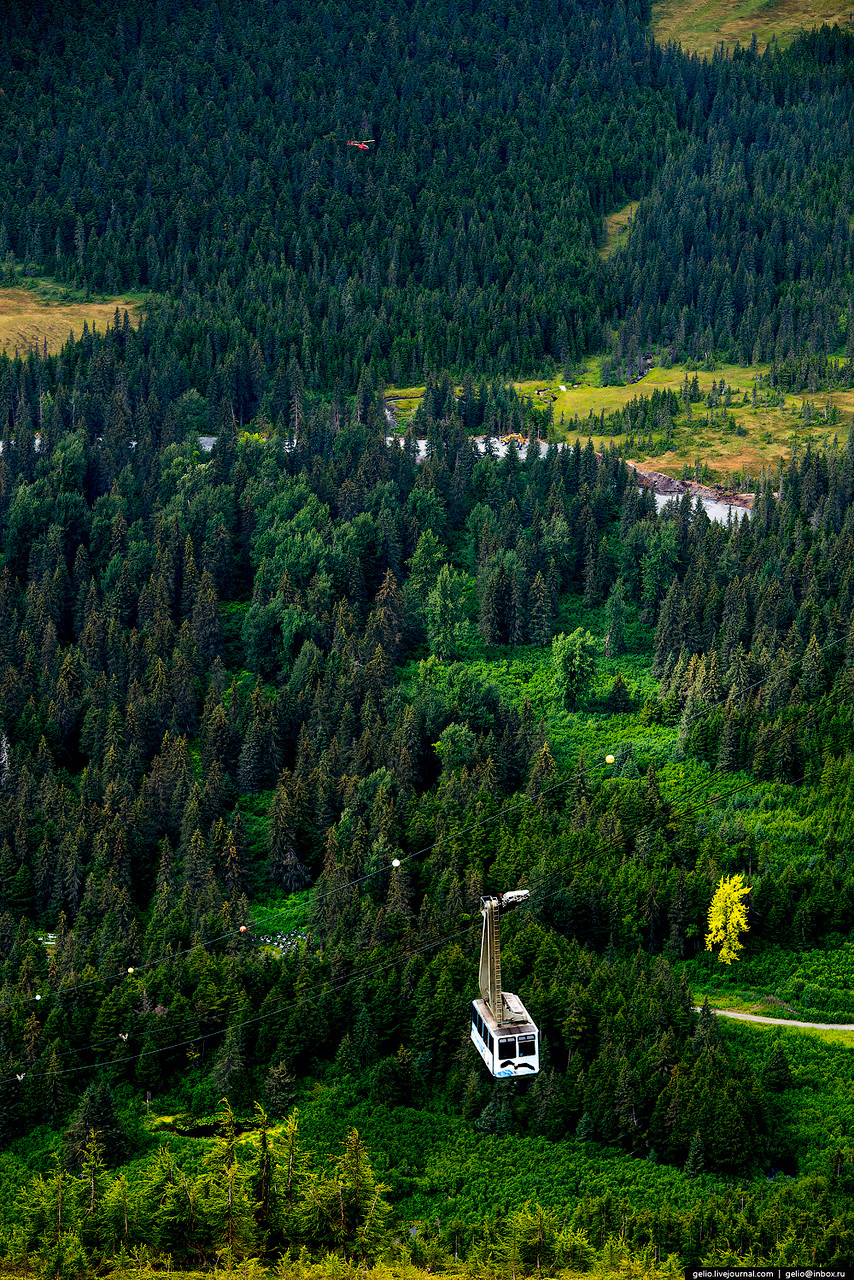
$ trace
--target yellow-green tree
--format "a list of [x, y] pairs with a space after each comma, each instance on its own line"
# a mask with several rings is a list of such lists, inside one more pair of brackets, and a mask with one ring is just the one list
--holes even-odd
[[215, 1247], [232, 1258], [244, 1258], [259, 1242], [255, 1215], [259, 1208], [252, 1194], [251, 1171], [241, 1160], [238, 1152], [234, 1116], [227, 1099], [222, 1098], [217, 1116], [220, 1131], [212, 1149], [208, 1151], [203, 1160], [203, 1172], [198, 1182], [200, 1216]]
[[390, 1187], [375, 1179], [364, 1142], [355, 1128], [350, 1128], [343, 1144], [343, 1152], [336, 1162], [332, 1179], [321, 1172], [309, 1175], [304, 1185], [303, 1214], [303, 1231], [310, 1243], [342, 1248], [346, 1257], [365, 1263], [376, 1256], [388, 1242], [390, 1234], [387, 1224], [392, 1208], [385, 1198]]
[[719, 962], [730, 965], [738, 956], [743, 947], [739, 934], [747, 931], [747, 911], [745, 899], [751, 888], [745, 883], [743, 872], [732, 876], [722, 877], [712, 899], [708, 913], [709, 929], [705, 941], [707, 951], [720, 944]]

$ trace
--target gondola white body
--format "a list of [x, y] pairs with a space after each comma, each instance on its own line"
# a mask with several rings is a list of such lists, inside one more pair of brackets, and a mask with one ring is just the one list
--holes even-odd
[[473, 1001], [471, 1008], [471, 1039], [490, 1072], [495, 1078], [530, 1077], [539, 1073], [539, 1032], [518, 996], [501, 988], [499, 913], [528, 899], [528, 890], [518, 890], [498, 896], [482, 899], [483, 930], [479, 974], [481, 998]]
[[539, 1073], [539, 1054], [538, 1031], [518, 997], [510, 993], [504, 993], [509, 1004], [514, 1003], [523, 1021], [499, 1028], [485, 1002], [477, 998], [472, 1004], [471, 1039], [490, 1072], [496, 1078], [529, 1077]]

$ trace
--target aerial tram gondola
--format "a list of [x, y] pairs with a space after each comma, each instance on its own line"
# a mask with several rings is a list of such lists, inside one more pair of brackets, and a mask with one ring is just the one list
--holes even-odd
[[520, 999], [515, 994], [502, 991], [501, 985], [499, 916], [501, 912], [518, 905], [529, 898], [529, 890], [514, 890], [495, 897], [481, 898], [483, 926], [479, 973], [480, 999], [473, 1000], [471, 1008], [471, 1039], [494, 1078], [525, 1077], [539, 1073], [539, 1032]]

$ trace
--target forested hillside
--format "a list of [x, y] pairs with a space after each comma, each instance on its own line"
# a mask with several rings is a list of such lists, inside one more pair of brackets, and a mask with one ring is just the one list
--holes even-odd
[[848, 143], [852, 126], [854, 37], [825, 28], [799, 40], [781, 59], [746, 51], [730, 60], [682, 63], [674, 73], [677, 119], [689, 135], [683, 148], [667, 158], [647, 199], [641, 201], [629, 245], [613, 264], [610, 283], [616, 313], [626, 319], [616, 354], [637, 355], [638, 350], [663, 341], [676, 353], [703, 359], [720, 352], [742, 364], [838, 350], [854, 351], [854, 327], [850, 327], [852, 151]]
[[[82, 1158], [87, 1124], [114, 1134], [108, 1160], [128, 1150], [109, 1098], [173, 1097], [172, 1106], [208, 1115], [223, 1095], [243, 1109], [259, 1098], [280, 1111], [301, 1081], [331, 1070], [389, 1105], [439, 1098], [484, 1128], [597, 1139], [682, 1165], [699, 1149], [707, 1171], [750, 1173], [798, 1153], [771, 1139], [764, 1083], [710, 1026], [695, 1028], [690, 989], [671, 966], [699, 948], [711, 889], [724, 871], [752, 873], [751, 938], [811, 947], [851, 929], [854, 895], [848, 864], [851, 684], [851, 451], [805, 452], [786, 473], [782, 499], [765, 490], [752, 521], [714, 526], [689, 499], [658, 517], [614, 453], [599, 460], [589, 446], [491, 461], [468, 442], [448, 382], [433, 387], [423, 410], [432, 457], [418, 468], [399, 445], [387, 446], [376, 398], [310, 409], [297, 439], [222, 433], [209, 457], [198, 448], [192, 393], [160, 410], [152, 321], [69, 344], [59, 357], [5, 366], [6, 434], [3, 451], [2, 720], [8, 746], [3, 780], [4, 1132], [10, 1137], [39, 1120], [65, 1126], [86, 1091], [67, 1149], [71, 1169]], [[466, 1033], [482, 889], [523, 881], [534, 889], [532, 913], [508, 925], [504, 967], [543, 1031], [548, 1067], [531, 1089], [491, 1097], [471, 1060]], [[642, 705], [619, 674], [592, 704], [617, 752], [610, 776], [562, 737], [583, 730], [585, 715], [537, 680], [503, 689], [479, 673], [492, 655], [545, 647], [575, 591], [615, 650], [613, 671], [648, 649], [662, 685]], [[269, 896], [317, 884], [298, 945], [271, 946], [283, 929]], [[727, 775], [745, 767], [770, 782], [759, 794]], [[670, 749], [655, 748], [656, 726], [680, 724]], [[146, 432], [130, 445], [127, 401]], [[505, 391], [492, 400], [514, 417], [522, 410]], [[322, 1241], [302, 1222], [285, 1236]], [[708, 807], [733, 793], [722, 823]]]
[[[557, 436], [553, 416], [516, 393], [508, 379], [607, 351], [614, 377], [636, 378], [642, 354], [774, 361], [763, 390], [851, 384], [850, 35], [823, 29], [781, 53], [749, 49], [705, 63], [653, 44], [643, 7], [582, 2], [392, 5], [109, 5], [90, 0], [72, 13], [52, 3], [18, 5], [0, 29], [0, 256], [7, 285], [43, 274], [86, 295], [133, 287], [151, 293], [137, 325], [117, 309], [111, 327], [0, 361], [0, 1245], [9, 1263], [64, 1278], [154, 1260], [175, 1267], [340, 1251], [348, 1258], [517, 1270], [617, 1264], [627, 1250], [673, 1266], [707, 1260], [843, 1261], [851, 1255], [854, 1142], [849, 1048], [824, 1059], [795, 1039], [751, 1039], [693, 1005], [718, 960], [703, 949], [709, 902], [723, 874], [745, 874], [749, 909], [743, 974], [787, 1010], [850, 1020], [854, 662], [854, 436], [803, 441], [759, 486], [753, 515], [716, 525], [689, 495], [659, 511], [615, 450]], [[519, 886], [532, 897], [503, 929], [504, 974], [540, 1027], [543, 1069], [535, 1081], [493, 1085], [468, 1041], [482, 894]], [[608, 424], [615, 433], [663, 433], [701, 397], [686, 375], [684, 388], [634, 400]], [[427, 383], [406, 437], [388, 437], [385, 382]], [[642, 200], [625, 245], [601, 259], [602, 217], [630, 198]], [[510, 431], [548, 446], [496, 457], [489, 440]]]
[[[601, 318], [593, 296], [599, 223], [604, 210], [647, 187], [665, 152], [674, 114], [655, 91], [658, 61], [639, 14], [620, 6], [534, 3], [522, 11], [469, 4], [449, 9], [403, 4], [314, 7], [310, 16], [284, 5], [219, 8], [204, 0], [199, 5], [127, 7], [91, 2], [68, 23], [55, 5], [26, 7], [4, 27], [2, 50], [0, 249], [99, 291], [133, 283], [174, 296], [167, 312], [176, 352], [202, 393], [227, 394], [248, 417], [268, 387], [281, 410], [281, 379], [293, 347], [308, 386], [356, 385], [366, 363], [388, 380], [420, 376], [423, 368], [534, 369], [549, 352], [557, 359], [601, 341]], [[376, 142], [369, 154], [346, 147], [347, 140], [371, 136]]]
[[[226, 398], [242, 423], [264, 403], [271, 420], [287, 412], [294, 362], [309, 389], [356, 388], [365, 366], [385, 382], [418, 381], [429, 369], [504, 375], [532, 372], [611, 345], [610, 326], [621, 319], [616, 356], [635, 363], [643, 348], [663, 343], [675, 354], [726, 353], [744, 362], [810, 349], [826, 353], [847, 340], [851, 275], [850, 238], [852, 37], [826, 28], [782, 53], [749, 51], [710, 63], [653, 45], [643, 6], [531, 1], [519, 10], [500, 6], [319, 5], [307, 16], [285, 5], [218, 8], [212, 3], [118, 7], [89, 0], [73, 18], [53, 4], [15, 6], [0, 36], [0, 255], [98, 292], [133, 286], [154, 290], [184, 379], [217, 405]], [[627, 247], [602, 264], [596, 254], [604, 214], [627, 199], [645, 196]], [[364, 136], [375, 139], [368, 153], [345, 145]]]

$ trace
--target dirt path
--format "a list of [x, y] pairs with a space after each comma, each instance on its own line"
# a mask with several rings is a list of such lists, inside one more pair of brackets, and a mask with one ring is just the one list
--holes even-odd
[[[854, 1031], [854, 1024], [830, 1024], [815, 1022], [799, 1021], [776, 1018], [717, 1008], [710, 1007], [715, 1014], [739, 1020], [776, 1026], [793, 1027], [823, 1030], [848, 1031]], [[696, 1013], [701, 1011], [701, 1006], [693, 1006]]]

